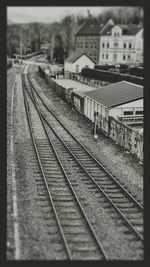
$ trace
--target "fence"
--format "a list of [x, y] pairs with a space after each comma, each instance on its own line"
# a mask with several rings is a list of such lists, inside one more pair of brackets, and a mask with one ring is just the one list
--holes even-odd
[[[113, 140], [119, 145], [127, 150], [131, 153], [135, 155], [140, 161], [143, 161], [143, 136], [138, 133], [127, 126], [118, 121], [112, 117], [108, 116], [107, 120], [105, 116], [100, 116], [102, 114], [99, 114], [99, 118], [97, 125], [98, 129], [98, 131], [102, 132], [107, 136]], [[82, 114], [83, 114], [84, 106], [83, 99], [82, 99], [73, 92], [72, 93], [72, 89], [67, 89], [59, 85], [52, 79], [47, 75], [41, 67], [39, 67], [39, 71], [44, 78], [45, 76], [45, 78], [47, 82], [53, 90], [55, 90], [58, 95], [64, 100], [75, 107], [76, 106], [77, 106], [77, 110]], [[78, 100], [78, 104], [74, 102]]]
[[97, 80], [92, 78], [82, 76], [81, 74], [69, 73], [68, 78], [75, 80], [88, 85], [94, 87], [99, 88], [106, 85], [110, 84], [109, 82], [101, 80]]
[[138, 85], [143, 85], [144, 81], [144, 79], [140, 77], [133, 76], [125, 74], [115, 73], [108, 71], [101, 70], [97, 69], [83, 68], [81, 72], [81, 75], [85, 77], [89, 77], [95, 79], [106, 81], [112, 83], [118, 82], [123, 80], [126, 81], [133, 83], [140, 84]]

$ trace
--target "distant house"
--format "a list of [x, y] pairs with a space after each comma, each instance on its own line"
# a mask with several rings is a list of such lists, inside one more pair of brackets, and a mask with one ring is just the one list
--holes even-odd
[[77, 51], [72, 51], [67, 59], [65, 60], [64, 67], [65, 74], [70, 73], [70, 72], [73, 73], [80, 73], [82, 69], [83, 68], [85, 67], [94, 68], [95, 63], [86, 53], [79, 51], [81, 52]]
[[143, 29], [142, 25], [137, 25], [133, 24], [127, 25], [122, 24], [110, 25], [110, 24], [101, 30], [100, 47], [99, 52], [100, 50], [99, 63], [100, 65], [109, 64], [136, 64], [143, 63]]
[[132, 123], [143, 123], [143, 87], [135, 84], [124, 81], [114, 83], [98, 89], [87, 92], [84, 95], [84, 115], [92, 121], [94, 122], [94, 112], [98, 112], [98, 117], [99, 123], [103, 120], [107, 120], [108, 116], [111, 116], [118, 120], [119, 120], [128, 124]]
[[102, 30], [109, 25], [114, 25], [114, 23], [112, 19], [109, 19], [107, 23], [105, 24], [99, 24], [96, 22], [91, 21], [93, 20], [88, 20], [87, 22], [83, 23], [76, 33], [75, 36], [75, 50], [84, 52], [98, 64], [99, 64], [100, 45], [100, 41], [101, 33]]

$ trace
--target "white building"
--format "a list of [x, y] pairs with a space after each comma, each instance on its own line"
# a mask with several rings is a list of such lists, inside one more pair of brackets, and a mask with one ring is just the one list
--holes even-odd
[[87, 53], [76, 51], [74, 51], [70, 53], [69, 57], [65, 60], [64, 67], [65, 74], [70, 73], [70, 72], [73, 73], [80, 73], [82, 69], [83, 68], [85, 67], [94, 68], [95, 62], [87, 55], [85, 54]]
[[114, 83], [98, 89], [87, 92], [84, 95], [84, 115], [88, 118], [94, 123], [94, 112], [98, 112], [98, 125], [100, 121], [107, 120], [108, 116], [111, 116], [120, 121], [129, 123], [131, 122], [139, 123], [143, 123], [143, 88], [142, 86], [131, 83], [124, 81]]
[[109, 25], [106, 27], [101, 31], [100, 46], [99, 64], [101, 65], [110, 64], [128, 64], [143, 63], [143, 30], [142, 26], [138, 25], [126, 25], [119, 24], [115, 25]]

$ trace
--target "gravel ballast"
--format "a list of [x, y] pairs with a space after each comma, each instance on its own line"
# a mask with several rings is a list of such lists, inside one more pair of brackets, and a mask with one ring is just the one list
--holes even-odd
[[99, 135], [98, 141], [95, 141], [92, 134], [93, 130], [91, 126], [83, 116], [73, 109], [52, 91], [49, 86], [46, 82], [40, 75], [41, 74], [36, 74], [35, 76], [37, 83], [34, 84], [39, 85], [39, 90], [43, 93], [43, 97], [47, 104], [53, 107], [53, 109], [58, 116], [73, 134], [97, 157], [102, 164], [106, 165], [111, 174], [117, 177], [119, 180], [128, 190], [134, 196], [143, 204], [143, 165], [140, 165], [138, 161], [132, 154], [128, 153], [122, 148], [117, 145], [110, 139], [109, 139], [102, 134]]
[[[19, 259], [24, 260], [29, 259], [27, 260], [33, 259], [40, 260], [45, 259], [50, 260], [55, 259], [54, 253], [52, 247], [47, 239], [47, 233], [45, 230], [45, 225], [43, 221], [43, 215], [39, 205], [36, 201], [38, 197], [36, 190], [35, 182], [33, 178], [34, 176], [32, 164], [32, 159], [36, 160], [35, 153], [33, 149], [31, 144], [30, 135], [25, 114], [22, 90], [21, 87], [21, 78], [19, 75], [17, 78], [18, 85], [15, 89], [14, 114], [14, 126], [13, 130], [14, 142], [14, 153], [13, 157], [15, 162], [15, 168], [17, 191], [17, 202], [18, 208], [19, 226], [20, 248], [20, 254]], [[8, 183], [7, 196], [8, 200], [7, 201], [7, 246], [7, 259], [11, 260], [14, 259], [15, 252], [14, 235], [13, 223], [14, 223], [13, 215], [12, 200], [11, 175], [10, 148], [9, 142], [10, 138], [10, 132], [8, 131], [8, 137], [7, 135], [8, 143], [8, 166], [7, 179]], [[8, 99], [11, 99], [11, 93], [12, 88], [10, 82], [10, 86], [8, 86]], [[10, 114], [8, 111], [8, 129], [10, 128]], [[8, 110], [10, 106], [10, 100], [8, 103]], [[9, 79], [10, 74], [8, 74], [8, 83], [10, 78]]]
[[[43, 216], [42, 210], [38, 201], [38, 194], [36, 186], [34, 168], [32, 164], [37, 159], [32, 145], [24, 108], [23, 100], [23, 96], [21, 88], [21, 78], [18, 74], [17, 79], [18, 85], [15, 89], [14, 114], [14, 126], [13, 130], [14, 142], [14, 158], [16, 169], [16, 177], [19, 217], [20, 251], [20, 259], [52, 260], [56, 259], [53, 247], [49, 242], [46, 225]], [[99, 137], [97, 142], [94, 141], [92, 134], [92, 129], [89, 123], [79, 114], [66, 103], [61, 100], [49, 87], [45, 80], [37, 72], [37, 67], [32, 66], [30, 69], [33, 83], [38, 87], [46, 103], [53, 108], [54, 111], [68, 128], [93, 154], [101, 163], [107, 166], [107, 168], [132, 194], [136, 199], [142, 203], [143, 197], [143, 166], [139, 164], [135, 157], [130, 154], [126, 154], [123, 150], [102, 134]], [[104, 209], [101, 208], [95, 197], [91, 194], [86, 186], [78, 180], [78, 194], [81, 199], [84, 193], [83, 205], [86, 200], [86, 210], [89, 216], [94, 222], [99, 234], [99, 238], [102, 238], [105, 246], [108, 250], [109, 257], [112, 259], [138, 259], [139, 255], [131, 247], [126, 240], [123, 240], [123, 236], [118, 227], [118, 233], [116, 233], [116, 225]], [[7, 211], [8, 215], [7, 230], [8, 235], [7, 242], [8, 247], [7, 254], [7, 259], [14, 259], [14, 251], [15, 247], [13, 239], [13, 212], [12, 205], [11, 170], [10, 151], [9, 142], [11, 133], [8, 131], [8, 172], [7, 176], [8, 188], [7, 192], [8, 202], [8, 206]], [[12, 86], [7, 86], [8, 94], [8, 129], [10, 128], [10, 103]], [[15, 78], [15, 68], [8, 73], [8, 81]], [[70, 168], [66, 160], [66, 168]], [[107, 228], [103, 226], [107, 224]]]

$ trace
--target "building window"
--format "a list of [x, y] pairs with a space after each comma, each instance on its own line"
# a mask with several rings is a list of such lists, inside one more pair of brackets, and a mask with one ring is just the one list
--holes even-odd
[[103, 49], [105, 47], [105, 43], [103, 41], [102, 45]]
[[124, 48], [126, 48], [126, 43], [124, 43]]
[[134, 114], [139, 115], [143, 115], [143, 110], [138, 110], [134, 112], [136, 113]]
[[107, 43], [107, 48], [109, 48], [109, 43]]
[[106, 54], [106, 59], [108, 59], [108, 54]]
[[82, 48], [82, 43], [81, 41], [80, 47]]
[[118, 32], [114, 32], [114, 36], [119, 36], [121, 34]]
[[96, 57], [94, 57], [94, 61], [96, 61]]
[[113, 56], [114, 60], [117, 60], [117, 54], [114, 54]]
[[102, 54], [102, 59], [104, 59], [104, 54]]
[[126, 55], [123, 55], [123, 60], [126, 60]]
[[85, 48], [88, 48], [88, 42], [85, 42]]
[[132, 47], [132, 43], [129, 43], [129, 49], [133, 48]]
[[79, 65], [76, 65], [76, 72], [79, 72]]
[[118, 43], [116, 41], [114, 44], [114, 47], [118, 47]]
[[124, 111], [124, 115], [133, 115], [133, 111]]
[[129, 60], [127, 61], [131, 60], [131, 56], [128, 54], [127, 60]]

